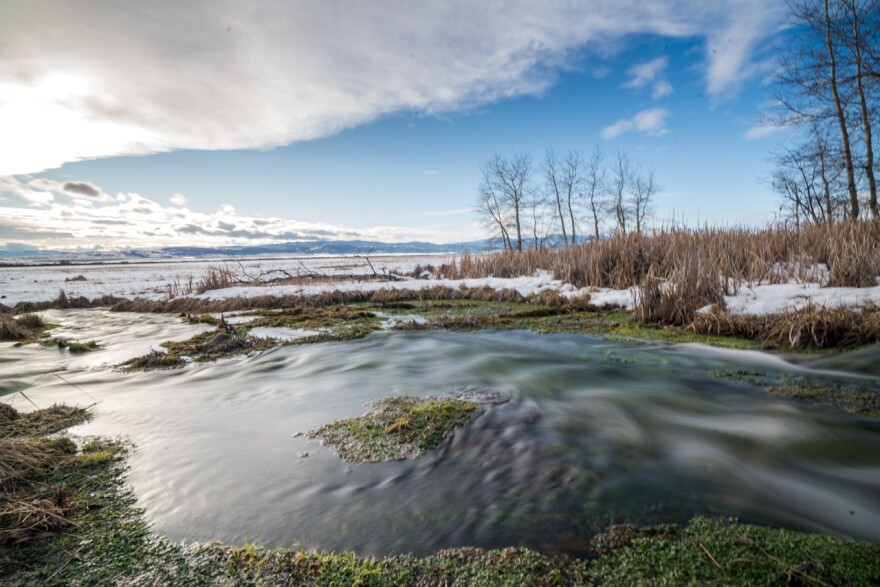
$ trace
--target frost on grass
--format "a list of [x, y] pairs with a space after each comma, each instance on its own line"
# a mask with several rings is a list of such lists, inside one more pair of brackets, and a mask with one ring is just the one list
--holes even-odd
[[309, 432], [308, 437], [321, 439], [322, 443], [331, 447], [346, 461], [367, 463], [419, 457], [428, 450], [438, 447], [453, 430], [467, 422], [478, 404], [470, 401], [454, 398], [416, 397], [402, 396], [379, 400], [373, 404], [375, 411], [360, 417], [341, 420]]

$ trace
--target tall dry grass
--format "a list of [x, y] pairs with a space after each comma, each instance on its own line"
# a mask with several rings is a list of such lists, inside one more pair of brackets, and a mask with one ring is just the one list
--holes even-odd
[[[437, 268], [437, 274], [449, 278], [510, 277], [533, 274], [538, 269], [552, 271], [554, 277], [581, 287], [591, 286], [621, 289], [641, 284], [651, 270], [655, 278], [670, 279], [676, 275], [691, 276], [695, 266], [716, 272], [723, 292], [729, 293], [742, 284], [785, 282], [793, 278], [805, 281], [825, 280], [824, 285], [863, 287], [876, 284], [876, 277], [880, 275], [880, 220], [807, 226], [799, 230], [783, 227], [757, 229], [744, 227], [691, 229], [675, 227], [658, 229], [649, 233], [621, 235], [564, 249], [550, 248], [521, 252], [507, 251], [483, 255], [463, 255], [459, 260]], [[828, 274], [816, 271], [815, 264], [828, 264]]]
[[665, 228], [642, 234], [621, 235], [564, 249], [548, 249], [519, 252], [507, 251], [482, 255], [464, 255], [459, 260], [435, 269], [436, 276], [449, 278], [510, 277], [533, 274], [538, 270], [551, 271], [554, 277], [579, 287], [592, 286], [619, 289], [640, 285], [636, 300], [636, 317], [644, 322], [680, 325], [689, 324], [695, 317], [696, 310], [707, 305], [723, 303], [723, 295], [735, 294], [741, 286], [762, 283], [784, 283], [793, 279], [803, 282], [817, 282], [824, 286], [874, 286], [880, 273], [880, 219], [809, 226], [798, 230], [784, 227], [756, 228]]

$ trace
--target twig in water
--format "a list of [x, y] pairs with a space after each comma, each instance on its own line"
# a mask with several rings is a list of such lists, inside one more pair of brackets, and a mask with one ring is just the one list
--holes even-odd
[[70, 385], [84, 394], [97, 403], [98, 400], [93, 396], [77, 385], [69, 381], [62, 377], [56, 372], [50, 373], [55, 376], [66, 384]]

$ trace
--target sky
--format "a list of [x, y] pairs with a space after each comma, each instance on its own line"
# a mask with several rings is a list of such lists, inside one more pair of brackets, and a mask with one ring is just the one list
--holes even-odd
[[474, 212], [481, 164], [496, 153], [528, 152], [539, 162], [546, 150], [623, 150], [654, 170], [661, 189], [653, 208], [653, 223], [760, 225], [772, 219], [777, 204], [767, 185], [770, 153], [785, 139], [785, 132], [758, 124], [774, 65], [774, 46], [785, 34], [785, 4], [780, 0], [703, 0], [469, 1], [415, 3], [408, 0], [248, 2], [244, 1], [4, 0], [0, 32], [0, 249], [249, 244], [309, 239], [353, 239], [455, 243], [487, 237]]

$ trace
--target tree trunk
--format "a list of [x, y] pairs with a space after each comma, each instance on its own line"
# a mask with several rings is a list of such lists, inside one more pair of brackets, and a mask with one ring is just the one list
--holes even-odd
[[850, 139], [845, 116], [841, 103], [838, 88], [835, 51], [832, 36], [829, 0], [824, 0], [825, 16], [826, 41], [830, 66], [830, 80], [832, 93], [835, 105], [836, 113], [841, 135], [848, 189], [851, 209], [850, 214], [852, 219], [857, 219], [859, 215], [859, 205], [850, 143]]
[[864, 132], [865, 144], [865, 171], [869, 186], [869, 203], [872, 213], [875, 218], [880, 214], [878, 208], [876, 183], [874, 173], [874, 162], [872, 140], [872, 129], [869, 114], [869, 110], [864, 89], [864, 78], [862, 58], [862, 39], [859, 15], [856, 8], [855, 0], [850, 0], [849, 5], [851, 13], [853, 29], [852, 48], [856, 66], [856, 80], [861, 110], [861, 118]]

